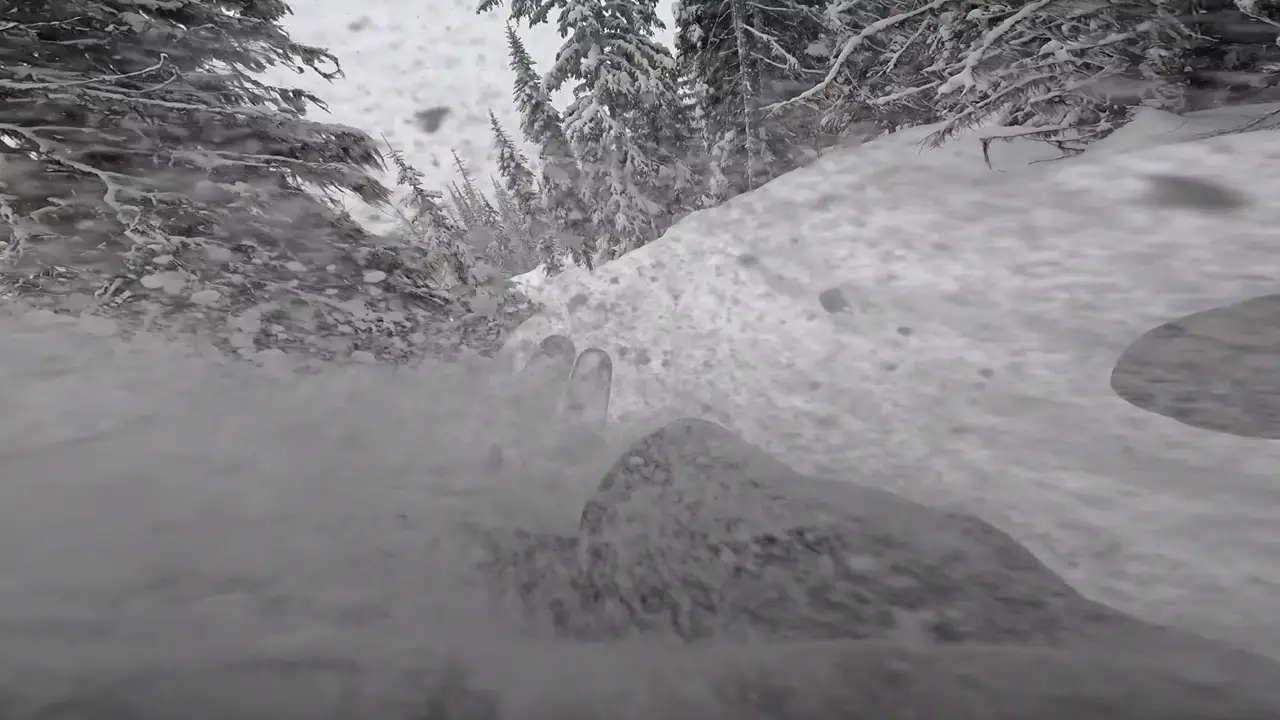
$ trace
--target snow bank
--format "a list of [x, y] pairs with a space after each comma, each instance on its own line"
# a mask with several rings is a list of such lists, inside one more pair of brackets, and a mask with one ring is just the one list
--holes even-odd
[[[515, 284], [516, 288], [524, 293], [533, 300], [537, 301], [542, 290], [552, 279], [548, 276], [545, 263], [541, 263], [533, 269], [525, 273], [510, 277], [509, 281]], [[563, 269], [561, 274], [571, 277], [587, 271], [575, 264], [567, 253], [561, 260]]]
[[1280, 184], [1280, 135], [1264, 132], [1030, 165], [1015, 143], [1001, 173], [987, 171], [971, 138], [937, 152], [919, 150], [922, 127], [842, 151], [676, 225], [664, 238], [594, 272], [560, 278], [542, 288], [547, 311], [515, 332], [507, 350], [516, 361], [547, 333], [563, 333], [615, 355], [614, 412], [619, 423], [649, 427], [681, 414], [704, 417], [732, 428], [804, 472], [881, 485], [926, 502], [954, 503], [1002, 526], [1089, 595], [1141, 616], [1269, 647], [1280, 647], [1280, 576], [1272, 559], [1280, 545], [1280, 448], [1267, 442], [1207, 433], [1137, 409], [1117, 397], [1108, 385], [1114, 363], [1130, 343], [1165, 320], [1273, 292], [1280, 267], [1275, 241], [1280, 204], [1266, 189]]
[[1203, 139], [1216, 135], [1250, 129], [1273, 129], [1280, 126], [1280, 116], [1267, 118], [1270, 113], [1280, 113], [1280, 103], [1225, 107], [1179, 115], [1152, 108], [1139, 108], [1130, 122], [1109, 136], [1093, 144], [1088, 151], [1089, 157], [1098, 157], [1105, 154], [1135, 151], [1175, 143]]

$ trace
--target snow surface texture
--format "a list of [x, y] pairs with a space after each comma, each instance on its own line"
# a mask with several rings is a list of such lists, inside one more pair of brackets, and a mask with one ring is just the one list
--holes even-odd
[[[497, 168], [488, 116], [490, 108], [531, 158], [538, 154], [521, 138], [520, 117], [512, 98], [513, 75], [508, 66], [505, 8], [477, 15], [475, 0], [308, 0], [292, 4], [295, 13], [281, 23], [295, 41], [325, 48], [340, 60], [345, 77], [330, 82], [310, 71], [301, 75], [276, 67], [261, 75], [266, 82], [309, 90], [325, 101], [331, 113], [313, 109], [313, 117], [360, 128], [379, 141], [382, 135], [423, 174], [426, 189], [444, 191], [450, 183], [460, 180], [452, 165], [455, 150], [484, 188]], [[562, 42], [553, 24], [517, 28], [540, 72], [547, 72]], [[393, 218], [348, 197], [353, 216], [372, 231], [394, 226]], [[662, 2], [659, 9], [669, 29], [659, 37], [670, 42], [671, 3]], [[554, 96], [558, 106], [564, 108], [570, 99], [567, 89]], [[395, 184], [394, 166], [382, 178], [388, 185]]]
[[[514, 397], [492, 375], [491, 360], [399, 370], [357, 365], [312, 375], [283, 375], [290, 367], [256, 368], [143, 338], [125, 343], [69, 318], [38, 311], [19, 318], [0, 316], [0, 478], [0, 679], [15, 678], [21, 665], [68, 668], [189, 666], [229, 658], [262, 660], [303, 648], [310, 663], [330, 649], [348, 659], [371, 647], [379, 654], [445, 652], [457, 644], [480, 666], [488, 636], [510, 653], [511, 638], [487, 612], [483, 594], [468, 585], [474, 525], [521, 526], [562, 533], [575, 527], [582, 504], [622, 449], [599, 439], [580, 444], [554, 435], [540, 409], [559, 398]], [[491, 440], [502, 442], [502, 468], [485, 465]]]
[[522, 325], [507, 346], [516, 362], [538, 338], [556, 332], [615, 356], [614, 419], [625, 426], [651, 428], [681, 415], [721, 422], [805, 473], [877, 485], [925, 502], [957, 505], [1007, 530], [1087, 595], [1129, 612], [1280, 655], [1280, 445], [1204, 431], [1137, 408], [1119, 398], [1108, 384], [1116, 361], [1143, 333], [1169, 320], [1276, 291], [1280, 257], [1276, 250], [1280, 205], [1270, 190], [1280, 182], [1280, 134], [1266, 132], [1182, 142], [1214, 130], [1206, 120], [1197, 131], [1165, 129], [1165, 141], [1116, 133], [1107, 151], [1059, 163], [1026, 164], [1036, 145], [993, 145], [995, 172], [986, 171], [972, 137], [931, 152], [916, 147], [930, 128], [914, 129], [826, 157], [757, 191], [683, 220], [662, 239], [590, 274], [572, 270], [536, 290], [547, 311]]
[[[650, 645], [569, 645], [527, 640], [472, 582], [474, 524], [514, 526], [571, 533], [584, 500], [622, 450], [610, 439], [587, 444], [546, 432], [545, 414], [524, 414], [488, 361], [394, 370], [358, 365], [297, 377], [286, 363], [259, 369], [146, 338], [118, 343], [98, 325], [37, 312], [0, 319], [0, 403], [0, 668], [0, 699], [6, 720], [127, 718], [131, 720], [547, 719], [603, 717], [619, 720], [785, 718], [865, 715], [886, 720], [945, 716], [1072, 720], [1087, 716], [1221, 718], [1268, 717], [1259, 707], [1275, 707], [1275, 669], [1214, 655], [1111, 649], [1102, 655], [966, 646], [914, 651], [896, 644], [806, 643], [764, 647], [667, 648]], [[470, 670], [475, 696], [437, 690], [435, 669], [452, 656]], [[485, 464], [491, 439], [506, 447], [505, 470]], [[446, 695], [447, 711], [431, 715], [422, 698]]]

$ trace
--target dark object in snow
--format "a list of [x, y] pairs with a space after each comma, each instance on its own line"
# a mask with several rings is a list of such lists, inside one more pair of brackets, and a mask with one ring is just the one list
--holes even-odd
[[613, 372], [612, 360], [607, 352], [598, 348], [588, 348], [578, 355], [567, 380], [561, 405], [561, 415], [568, 422], [577, 424], [586, 423], [602, 424], [607, 422]]
[[496, 442], [490, 444], [489, 452], [486, 458], [485, 467], [486, 471], [493, 472], [499, 472], [506, 466], [505, 457], [500, 444]]
[[1246, 209], [1251, 203], [1248, 198], [1233, 188], [1192, 176], [1165, 174], [1153, 174], [1146, 177], [1149, 185], [1145, 202], [1154, 207], [1167, 208], [1224, 214]]
[[853, 640], [891, 643], [915, 649], [968, 644], [1061, 649], [1095, 646], [1193, 654], [1215, 652], [1259, 663], [1256, 657], [1189, 634], [1145, 622], [1082, 596], [1009, 535], [974, 516], [931, 508], [876, 488], [804, 476], [719, 425], [699, 420], [680, 420], [645, 436], [622, 454], [583, 509], [578, 538], [522, 532], [501, 540], [493, 536], [488, 569], [499, 592], [516, 595], [532, 624], [558, 636], [585, 641], [607, 641], [637, 634], [673, 637], [688, 643], [716, 640], [767, 642]]
[[576, 347], [571, 339], [563, 335], [552, 335], [543, 339], [525, 366], [524, 372], [528, 374], [536, 374], [540, 377], [545, 373], [549, 377], [555, 377], [557, 382], [561, 382], [567, 377], [573, 366], [576, 355]]
[[571, 339], [563, 335], [551, 335], [541, 341], [522, 370], [522, 383], [528, 393], [522, 403], [527, 417], [534, 418], [540, 423], [559, 414], [559, 404], [563, 396], [565, 385], [576, 360], [576, 347]]
[[441, 129], [443, 122], [450, 112], [449, 108], [445, 106], [437, 106], [418, 111], [414, 115], [414, 119], [419, 128], [428, 133], [435, 133]]
[[1121, 355], [1112, 372], [1111, 387], [1123, 399], [1140, 408], [1201, 429], [1254, 438], [1280, 439], [1280, 295], [1269, 295], [1193, 314], [1158, 326], [1143, 335]]
[[833, 314], [849, 310], [851, 305], [844, 293], [839, 287], [833, 287], [821, 292], [818, 297], [819, 303], [826, 312]]

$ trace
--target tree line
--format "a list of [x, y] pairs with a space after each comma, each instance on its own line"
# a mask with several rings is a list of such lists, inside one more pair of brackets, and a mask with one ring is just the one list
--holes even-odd
[[[520, 135], [536, 152], [528, 158], [507, 128], [489, 117], [499, 170], [485, 182], [456, 160], [457, 181], [443, 190], [429, 189], [403, 156], [358, 130], [312, 120], [306, 110], [324, 101], [303, 91], [265, 85], [257, 73], [274, 64], [336, 77], [341, 68], [332, 53], [292, 41], [279, 23], [291, 8], [282, 0], [172, 0], [144, 5], [126, 0], [0, 0], [0, 240], [5, 258], [37, 256], [52, 244], [75, 242], [80, 257], [95, 257], [104, 284], [126, 288], [159, 259], [201, 273], [196, 251], [211, 246], [235, 251], [238, 275], [252, 276], [253, 265], [309, 254], [341, 255], [367, 271], [370, 256], [422, 297], [439, 299], [449, 287], [476, 287], [543, 263], [552, 274], [568, 264], [592, 268], [648, 244], [689, 213], [716, 205], [813, 160], [854, 128], [881, 131], [938, 122], [928, 142], [936, 145], [980, 124], [1001, 125], [1001, 138], [1034, 137], [1072, 155], [1122, 125], [1136, 105], [1178, 112], [1275, 97], [1279, 10], [1273, 0], [683, 0], [676, 5], [674, 48], [654, 39], [661, 26], [654, 0], [481, 0], [476, 12], [504, 12]], [[329, 191], [352, 193], [377, 206], [392, 203], [392, 192], [373, 176], [390, 165], [408, 192], [410, 207], [398, 232], [375, 239], [339, 211]], [[553, 23], [564, 41], [549, 68], [536, 68], [516, 29]], [[565, 88], [572, 100], [560, 109], [550, 99]]]

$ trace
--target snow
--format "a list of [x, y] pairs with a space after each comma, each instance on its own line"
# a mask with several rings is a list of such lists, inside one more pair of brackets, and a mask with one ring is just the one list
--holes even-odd
[[[536, 300], [550, 279], [547, 273], [545, 263], [541, 263], [529, 271], [512, 277], [508, 280], [515, 284], [516, 288], [532, 299]], [[570, 255], [566, 253], [561, 257], [562, 272], [572, 276], [586, 271], [575, 265]]]
[[[927, 139], [941, 125], [929, 125], [896, 132], [893, 142], [882, 142], [868, 145], [860, 141], [855, 134], [839, 146], [846, 151], [856, 148], [870, 175], [903, 166], [919, 169], [930, 167], [976, 167], [988, 161], [992, 169], [999, 172], [1060, 158], [1061, 154], [1046, 144], [1019, 139], [991, 142], [985, 161], [979, 142], [947, 144], [940, 148], [927, 150], [922, 147]], [[535, 301], [540, 300], [549, 283], [545, 264], [540, 264], [531, 271], [508, 278], [524, 293]], [[557, 284], [569, 285], [590, 277], [584, 269], [573, 264], [567, 254], [562, 259], [563, 270]], [[975, 137], [995, 136], [998, 130], [991, 127], [989, 121], [979, 125]]]
[[1257, 129], [1280, 127], [1280, 116], [1262, 120], [1269, 113], [1280, 113], [1280, 103], [1239, 106], [1211, 109], [1183, 115], [1178, 115], [1153, 108], [1140, 108], [1130, 122], [1109, 136], [1093, 144], [1089, 151], [1094, 158], [1103, 154], [1134, 151], [1167, 144], [1201, 139], [1217, 134], [1241, 130], [1262, 119]]
[[[63, 672], [72, 689], [102, 683], [102, 670], [212, 678], [235, 662], [263, 696], [298, 690], [292, 709], [327, 700], [312, 683], [329, 668], [356, 665], [371, 675], [452, 651], [508, 689], [549, 679], [583, 685], [573, 671], [622, 675], [612, 649], [562, 670], [545, 644], [523, 641], [470, 583], [471, 528], [489, 524], [564, 531], [627, 437], [677, 414], [711, 415], [804, 470], [870, 481], [935, 502], [956, 502], [1006, 527], [1087, 593], [1153, 619], [1173, 621], [1274, 653], [1277, 642], [1277, 445], [1190, 429], [1118, 401], [1102, 386], [1123, 346], [1165, 319], [1272, 291], [1280, 262], [1272, 250], [1280, 205], [1257, 189], [1275, 186], [1280, 143], [1263, 135], [1155, 148], [1168, 140], [1124, 130], [1085, 158], [1048, 164], [1044, 146], [1020, 141], [992, 145], [995, 172], [986, 171], [975, 141], [922, 152], [918, 129], [842, 151], [724, 206], [684, 220], [665, 239], [591, 273], [573, 268], [553, 280], [522, 279], [550, 309], [521, 330], [510, 355], [557, 328], [615, 354], [618, 437], [586, 438], [548, 430], [538, 402], [512, 402], [503, 366], [485, 360], [397, 369], [358, 365], [296, 375], [288, 357], [263, 358], [262, 368], [229, 364], [212, 353], [143, 338], [123, 343], [110, 322], [0, 313], [0, 633], [0, 684], [34, 688], [33, 673]], [[490, 170], [487, 109], [515, 128], [500, 14], [475, 17], [471, 1], [311, 0], [287, 23], [297, 40], [330, 48], [345, 62], [346, 80], [286, 76], [330, 101], [333, 120], [387, 136], [440, 188], [453, 179], [446, 160], [455, 148], [481, 177]], [[1236, 187], [1254, 200], [1248, 211], [1226, 219], [1142, 206], [1143, 173], [1188, 172]], [[544, 27], [525, 36], [545, 72], [559, 40]], [[412, 113], [435, 106], [451, 108], [434, 134], [413, 127]], [[852, 312], [829, 317], [815, 298], [837, 285]], [[495, 439], [505, 448], [503, 467], [486, 466]], [[1147, 113], [1142, 121], [1169, 128], [1169, 118]], [[1209, 125], [1233, 118], [1201, 113]]]
[[[926, 502], [955, 504], [1002, 526], [1087, 594], [1146, 618], [1185, 625], [1274, 653], [1280, 646], [1280, 575], [1273, 560], [1280, 544], [1280, 448], [1273, 443], [1196, 430], [1122, 402], [1108, 385], [1113, 366], [1129, 344], [1163, 321], [1274, 292], [1280, 264], [1273, 237], [1280, 206], [1265, 189], [1279, 184], [1280, 137], [1268, 132], [1192, 141], [1185, 133], [1169, 135], [1164, 116], [1146, 113], [1142, 126], [1115, 134], [1111, 149], [1043, 163], [1045, 147], [1025, 140], [993, 144], [995, 171], [984, 168], [976, 132], [934, 152], [918, 145], [931, 128], [917, 128], [838, 152], [722, 206], [687, 217], [658, 241], [590, 273], [572, 272], [540, 286], [536, 296], [547, 308], [513, 334], [506, 353], [518, 365], [536, 340], [555, 332], [615, 356], [614, 418], [621, 426], [647, 429], [682, 414], [728, 425], [802, 471], [881, 485]], [[1162, 192], [1162, 178], [1188, 176], [1209, 185], [1205, 199]], [[1184, 121], [1208, 130], [1236, 120], [1220, 113]], [[1241, 197], [1242, 209], [1209, 208], [1214, 194]]]
[[[295, 13], [282, 23], [295, 41], [328, 49], [340, 60], [346, 77], [330, 82], [312, 72], [300, 75], [276, 67], [260, 76], [272, 84], [309, 90], [327, 102], [329, 114], [315, 108], [313, 117], [359, 128], [378, 140], [383, 136], [423, 173], [426, 188], [443, 191], [456, 178], [451, 152], [456, 151], [483, 183], [497, 168], [487, 113], [491, 108], [513, 137], [522, 141], [519, 115], [512, 98], [513, 75], [509, 69], [505, 34], [506, 16], [503, 8], [479, 15], [473, 11], [479, 0], [361, 0], [311, 0], [292, 4]], [[547, 72], [562, 41], [552, 24], [517, 28], [541, 72]], [[354, 217], [371, 230], [384, 230], [394, 225], [394, 218], [351, 197], [346, 199]], [[435, 132], [428, 132], [414, 119], [415, 113], [441, 107], [448, 108]], [[660, 15], [669, 28], [659, 39], [671, 44], [672, 7], [663, 2]], [[562, 110], [570, 99], [567, 90], [554, 96]], [[393, 186], [395, 172], [393, 167], [382, 179]], [[528, 156], [537, 157], [528, 143], [521, 143]]]
[[[355, 365], [299, 376], [286, 356], [260, 367], [228, 363], [210, 349], [173, 345], [145, 337], [124, 343], [93, 323], [39, 311], [17, 316], [0, 309], [0, 478], [0, 687], [19, 677], [21, 669], [86, 674], [86, 683], [101, 682], [106, 672], [213, 671], [225, 662], [323, 664], [328, 656], [381, 668], [451, 650], [493, 671], [544, 656], [546, 647], [525, 650], [469, 581], [476, 527], [497, 525], [565, 532], [621, 448], [593, 436], [590, 443], [548, 432], [544, 416], [498, 391], [489, 360], [401, 369]], [[484, 466], [491, 441], [502, 443], [506, 464], [500, 469]]]

